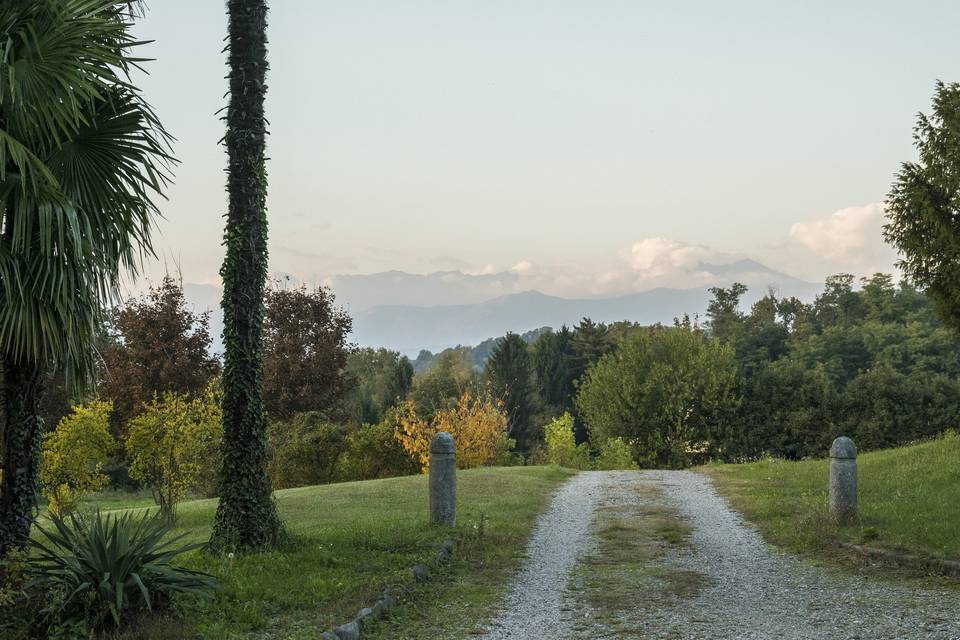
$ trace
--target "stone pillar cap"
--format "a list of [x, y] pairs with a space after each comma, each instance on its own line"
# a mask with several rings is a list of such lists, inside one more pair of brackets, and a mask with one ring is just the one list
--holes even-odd
[[857, 451], [853, 440], [845, 436], [841, 436], [834, 440], [830, 449], [830, 458], [851, 459], [855, 459], [857, 456]]
[[447, 453], [451, 454], [455, 453], [455, 444], [453, 436], [446, 432], [438, 432], [431, 441], [430, 449], [431, 453]]

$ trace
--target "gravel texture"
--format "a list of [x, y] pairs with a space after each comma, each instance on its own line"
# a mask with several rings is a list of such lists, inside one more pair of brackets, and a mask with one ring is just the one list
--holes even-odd
[[643, 635], [653, 638], [771, 638], [794, 639], [834, 638], [841, 639], [960, 639], [960, 598], [956, 592], [928, 590], [911, 583], [898, 584], [830, 570], [772, 550], [714, 490], [710, 479], [690, 471], [654, 471], [643, 474], [661, 486], [666, 497], [693, 527], [692, 551], [669, 559], [677, 566], [702, 572], [711, 584], [694, 598], [649, 615]]
[[608, 491], [620, 481], [618, 473], [584, 472], [573, 477], [556, 493], [549, 509], [540, 516], [528, 543], [527, 558], [511, 589], [500, 615], [482, 638], [494, 639], [560, 638], [565, 627], [561, 609], [570, 570], [575, 566], [578, 557], [592, 547], [591, 525], [595, 506], [604, 500]]
[[[716, 492], [708, 478], [690, 471], [647, 471], [643, 472], [588, 472], [572, 478], [556, 495], [549, 510], [542, 515], [530, 541], [527, 561], [512, 588], [499, 619], [482, 636], [489, 639], [591, 637], [687, 639], [805, 639], [882, 640], [889, 639], [960, 640], [960, 594], [954, 591], [926, 588], [914, 582], [895, 583], [845, 573], [809, 563], [771, 549]], [[589, 530], [596, 506], [621, 502], [626, 495], [641, 502], [640, 493], [626, 491], [639, 483], [656, 485], [662, 490], [664, 506], [671, 507], [693, 528], [689, 545], [655, 561], [682, 571], [695, 571], [706, 577], [706, 586], [695, 595], [647, 611], [637, 620], [635, 632], [610, 634], [608, 629], [570, 631], [569, 620], [579, 618], [577, 595], [565, 590], [577, 557], [597, 549]]]

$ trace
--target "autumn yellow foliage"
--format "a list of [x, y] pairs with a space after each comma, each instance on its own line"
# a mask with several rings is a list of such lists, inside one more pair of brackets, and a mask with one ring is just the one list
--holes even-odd
[[168, 393], [146, 405], [143, 412], [131, 421], [125, 444], [130, 461], [129, 472], [131, 477], [150, 486], [155, 499], [166, 517], [173, 520], [177, 503], [191, 490], [203, 490], [216, 475], [222, 434], [222, 414], [216, 387], [212, 386], [205, 394], [193, 399], [180, 394]]
[[117, 445], [109, 430], [109, 420], [113, 407], [111, 402], [94, 401], [84, 405], [75, 406], [70, 414], [61, 420], [54, 431], [44, 435], [40, 478], [43, 493], [48, 501], [48, 508], [52, 513], [64, 515], [72, 511], [85, 493], [99, 491], [107, 484], [108, 478], [102, 472], [102, 467]]
[[421, 464], [424, 474], [429, 470], [429, 449], [431, 440], [438, 432], [449, 432], [455, 439], [458, 468], [471, 468], [490, 463], [512, 448], [514, 443], [507, 435], [508, 419], [501, 401], [494, 398], [488, 393], [482, 393], [475, 396], [469, 391], [465, 391], [452, 408], [438, 410], [429, 423], [417, 415], [415, 404], [409, 400], [402, 404], [397, 411], [395, 436], [407, 452]]

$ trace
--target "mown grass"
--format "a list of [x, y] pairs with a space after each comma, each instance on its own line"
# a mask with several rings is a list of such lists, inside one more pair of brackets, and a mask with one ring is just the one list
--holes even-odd
[[[409, 583], [411, 565], [431, 559], [450, 530], [428, 525], [426, 477], [418, 476], [280, 490], [275, 496], [292, 540], [286, 547], [269, 553], [223, 557], [197, 551], [185, 556], [183, 564], [215, 574], [224, 589], [212, 599], [179, 601], [177, 614], [151, 619], [113, 638], [148, 640], [257, 638], [294, 640], [318, 637], [320, 632], [348, 620], [362, 607], [372, 604], [389, 584]], [[469, 541], [458, 550], [456, 559], [435, 582], [418, 588], [408, 606], [401, 607], [394, 618], [380, 626], [394, 631], [382, 637], [427, 637], [408, 630], [430, 625], [421, 615], [437, 604], [415, 596], [438, 597], [451, 594], [466, 596], [465, 617], [473, 605], [498, 598], [504, 577], [513, 568], [534, 521], [556, 487], [574, 472], [554, 467], [478, 468], [458, 473], [458, 533]], [[185, 533], [185, 541], [205, 541], [210, 533], [217, 500], [196, 500], [179, 505], [176, 533]], [[126, 506], [115, 496], [102, 506], [113, 509]], [[142, 497], [135, 497], [131, 507], [142, 508]]]
[[755, 524], [768, 541], [792, 551], [807, 552], [828, 549], [838, 540], [919, 553], [942, 559], [960, 559], [960, 508], [960, 435], [949, 433], [935, 440], [909, 446], [860, 454], [858, 461], [860, 521], [850, 526], [837, 526], [828, 516], [829, 459], [794, 462], [770, 459], [746, 464], [710, 465], [699, 469], [715, 480], [718, 488], [748, 520]]
[[[149, 490], [129, 491], [107, 489], [97, 493], [86, 496], [80, 502], [80, 509], [98, 508], [103, 511], [112, 510], [123, 510], [144, 507], [152, 507], [155, 503]], [[41, 506], [46, 506], [44, 501], [41, 501]]]

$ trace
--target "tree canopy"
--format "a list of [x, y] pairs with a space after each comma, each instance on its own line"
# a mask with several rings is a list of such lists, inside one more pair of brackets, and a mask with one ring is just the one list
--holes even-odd
[[187, 307], [181, 284], [168, 275], [158, 285], [152, 286], [145, 295], [130, 299], [123, 305], [114, 308], [108, 319], [100, 350], [101, 360], [98, 377], [98, 391], [101, 397], [113, 402], [111, 422], [114, 435], [122, 435], [129, 421], [157, 396], [170, 392], [194, 397], [205, 392], [210, 382], [220, 371], [220, 363], [211, 352], [212, 339], [209, 328], [209, 312], [195, 313]]
[[740, 402], [735, 392], [737, 369], [733, 349], [707, 337], [702, 331], [689, 325], [679, 324], [673, 327], [659, 326], [635, 330], [622, 341], [616, 350], [604, 356], [588, 370], [581, 384], [577, 404], [593, 441], [600, 443], [610, 438], [621, 437], [632, 445], [639, 458], [648, 464], [684, 466], [690, 463], [692, 450], [709, 448], [736, 412]]
[[263, 383], [265, 409], [272, 419], [286, 420], [300, 412], [322, 412], [332, 419], [343, 418], [345, 397], [356, 382], [347, 372], [348, 355], [350, 348], [347, 338], [352, 328], [352, 319], [342, 308], [336, 307], [333, 293], [327, 288], [308, 289], [303, 286], [292, 288], [274, 286], [267, 289], [265, 295]]
[[533, 410], [532, 401], [531, 378], [532, 372], [527, 343], [516, 333], [508, 332], [496, 345], [487, 363], [486, 372], [494, 393], [503, 400], [505, 411], [508, 417], [508, 434], [516, 441], [518, 449], [522, 452], [527, 451], [531, 438], [531, 426], [530, 421]]
[[914, 141], [918, 156], [917, 161], [905, 162], [896, 176], [886, 202], [888, 221], [884, 228], [885, 238], [897, 247], [901, 256], [898, 265], [909, 278], [929, 295], [946, 321], [960, 330], [960, 229], [957, 224], [957, 217], [960, 212], [960, 84], [937, 82], [931, 115], [919, 114], [914, 131]]

